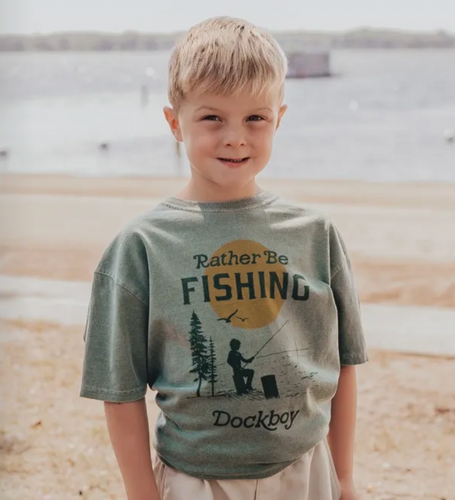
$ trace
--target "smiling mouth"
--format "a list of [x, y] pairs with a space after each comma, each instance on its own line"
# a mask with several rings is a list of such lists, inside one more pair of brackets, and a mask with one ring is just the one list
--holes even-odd
[[249, 159], [249, 157], [247, 157], [243, 158], [236, 159], [230, 158], [217, 158], [221, 161], [235, 164], [239, 164], [243, 163]]

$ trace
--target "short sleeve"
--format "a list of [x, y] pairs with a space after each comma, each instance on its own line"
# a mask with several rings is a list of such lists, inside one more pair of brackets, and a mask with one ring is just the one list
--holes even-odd
[[92, 289], [84, 337], [85, 343], [85, 351], [80, 396], [112, 402], [127, 402], [141, 399], [146, 394], [148, 377], [147, 364], [147, 356], [149, 307], [147, 297], [148, 266], [140, 239], [136, 234], [127, 233], [119, 235], [106, 251], [94, 274]]
[[347, 252], [346, 247], [338, 231], [332, 225], [331, 229], [330, 248], [332, 274], [331, 279], [331, 287], [337, 309], [338, 316], [339, 350], [341, 365], [355, 365], [365, 363], [368, 359], [362, 322], [360, 303], [355, 283], [351, 265]]

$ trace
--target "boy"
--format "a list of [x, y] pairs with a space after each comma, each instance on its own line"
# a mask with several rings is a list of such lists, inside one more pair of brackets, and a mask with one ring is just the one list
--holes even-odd
[[239, 351], [242, 343], [236, 339], [232, 339], [230, 343], [231, 350], [228, 356], [227, 363], [233, 368], [233, 377], [236, 390], [239, 395], [253, 390], [252, 383], [254, 375], [254, 370], [242, 368], [242, 362], [248, 364], [252, 362], [254, 358], [245, 359]]
[[[242, 20], [216, 17], [193, 27], [173, 51], [169, 67], [169, 97], [171, 105], [163, 110], [175, 139], [184, 143], [191, 167], [191, 178], [184, 189], [126, 227], [108, 247], [95, 273], [85, 337], [86, 349], [81, 395], [105, 401], [107, 424], [129, 500], [358, 500], [352, 477], [356, 397], [355, 366], [367, 360], [360, 318], [359, 304], [345, 247], [335, 227], [319, 214], [297, 206], [261, 189], [254, 180], [270, 159], [274, 134], [285, 112], [283, 89], [287, 67], [285, 54], [269, 34]], [[254, 353], [255, 390], [235, 390], [232, 377], [232, 346], [229, 339], [237, 338], [244, 352]], [[147, 385], [157, 391], [156, 401], [161, 411], [156, 427], [152, 465], [145, 401]]]

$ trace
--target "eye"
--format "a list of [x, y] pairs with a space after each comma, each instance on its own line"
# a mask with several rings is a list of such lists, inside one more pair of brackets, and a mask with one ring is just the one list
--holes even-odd
[[216, 121], [220, 120], [218, 116], [214, 115], [208, 115], [202, 118], [204, 120], [212, 121]]
[[260, 121], [264, 120], [264, 118], [258, 115], [252, 115], [248, 117], [248, 120], [251, 121]]

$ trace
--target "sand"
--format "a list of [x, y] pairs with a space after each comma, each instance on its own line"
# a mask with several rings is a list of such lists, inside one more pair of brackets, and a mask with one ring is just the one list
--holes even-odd
[[[0, 383], [2, 393], [0, 443], [0, 491], [2, 499], [61, 499], [83, 498], [97, 500], [124, 498], [118, 470], [108, 441], [101, 403], [78, 398], [81, 368], [83, 326], [65, 326], [43, 322], [10, 321], [2, 323]], [[455, 186], [432, 184], [406, 184], [388, 185], [341, 181], [300, 181], [263, 179], [262, 185], [296, 201], [325, 212], [339, 226], [349, 248], [362, 302], [455, 308]], [[356, 479], [364, 498], [378, 500], [455, 499], [449, 480], [455, 468], [455, 361], [449, 358], [407, 355], [372, 350], [370, 363], [359, 368], [359, 402], [356, 462]], [[150, 208], [161, 199], [177, 191], [184, 179], [90, 179], [55, 176], [2, 176], [0, 206], [1, 227], [0, 274], [41, 277], [66, 280], [89, 280], [105, 246], [126, 221]], [[151, 423], [157, 417], [152, 392], [148, 395]]]

